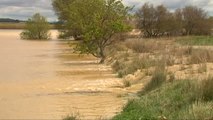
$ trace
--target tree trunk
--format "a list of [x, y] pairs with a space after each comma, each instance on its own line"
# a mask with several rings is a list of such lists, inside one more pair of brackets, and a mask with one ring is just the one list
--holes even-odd
[[105, 57], [102, 57], [99, 63], [102, 64], [105, 62]]
[[102, 64], [105, 62], [106, 57], [104, 53], [104, 48], [100, 48], [100, 55], [101, 59], [99, 63]]

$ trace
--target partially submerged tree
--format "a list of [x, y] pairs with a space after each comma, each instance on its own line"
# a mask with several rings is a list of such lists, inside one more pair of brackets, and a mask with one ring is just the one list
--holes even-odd
[[[106, 47], [111, 45], [115, 42], [120, 40], [120, 34], [127, 31], [130, 28], [127, 24], [126, 19], [128, 15], [128, 8], [124, 6], [122, 2], [119, 0], [75, 0], [64, 8], [59, 7], [63, 3], [63, 0], [54, 0], [53, 3], [54, 8], [60, 19], [64, 22], [65, 30], [65, 34], [67, 34], [70, 36], [81, 36], [82, 40], [81, 42], [77, 43], [76, 47], [73, 49], [81, 54], [91, 54], [96, 57], [101, 58], [100, 63], [104, 63], [106, 56]], [[55, 5], [57, 2], [57, 6]]]
[[49, 30], [50, 28], [49, 24], [46, 19], [46, 18], [42, 16], [38, 13], [37, 13], [33, 15], [31, 19], [30, 17], [26, 23], [26, 26], [24, 31], [20, 34], [22, 40], [23, 39], [39, 40], [45, 40], [50, 38]]

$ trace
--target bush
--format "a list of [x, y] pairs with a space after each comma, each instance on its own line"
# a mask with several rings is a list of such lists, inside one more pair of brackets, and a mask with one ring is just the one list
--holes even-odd
[[148, 83], [147, 84], [144, 89], [144, 92], [150, 91], [156, 89], [156, 88], [161, 86], [166, 80], [167, 76], [165, 69], [165, 63], [160, 63], [164, 61], [159, 61], [159, 63], [156, 67], [155, 71], [152, 76], [151, 81]]
[[45, 40], [50, 38], [50, 34], [48, 32], [50, 28], [49, 24], [46, 20], [46, 18], [42, 16], [38, 13], [35, 14], [31, 17], [33, 18], [28, 19], [27, 23], [26, 24], [25, 30], [20, 34], [22, 40], [23, 39], [39, 40]]
[[[137, 70], [142, 69], [148, 68], [155, 65], [155, 60], [150, 59], [146, 58], [142, 58], [136, 57], [137, 58], [132, 58], [134, 59], [130, 62], [125, 64], [120, 64], [116, 63], [114, 66], [114, 68], [121, 68], [116, 70], [118, 70], [118, 72], [119, 76], [122, 77], [126, 75], [135, 73]], [[116, 66], [118, 67], [115, 67]]]
[[124, 87], [130, 87], [131, 85], [130, 81], [126, 80], [123, 80]]
[[164, 47], [157, 42], [153, 40], [145, 39], [144, 40], [140, 39], [134, 39], [136, 40], [131, 40], [130, 42], [130, 40], [126, 42], [126, 46], [130, 49], [132, 49], [134, 52], [139, 53], [148, 53], [158, 50], [164, 49]]

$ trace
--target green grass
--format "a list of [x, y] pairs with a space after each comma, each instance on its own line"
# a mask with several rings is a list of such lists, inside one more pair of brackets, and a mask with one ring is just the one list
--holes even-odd
[[167, 76], [165, 71], [156, 71], [158, 72], [154, 72], [154, 75], [153, 73], [152, 78], [150, 82], [145, 86], [144, 91], [145, 92], [153, 90], [161, 86], [166, 80], [166, 78]]
[[200, 99], [199, 89], [198, 89], [197, 85], [197, 81], [181, 80], [176, 80], [176, 81], [164, 84], [160, 87], [156, 89], [146, 93], [145, 95], [140, 96], [140, 99], [133, 100], [128, 103], [125, 107], [122, 112], [113, 118], [113, 120], [157, 120], [166, 119], [171, 120], [190, 119], [212, 119], [213, 117], [213, 108], [212, 110], [213, 101], [206, 102]]
[[202, 98], [203, 100], [208, 101], [213, 101], [213, 77], [210, 77], [208, 78], [202, 82], [201, 86]]
[[176, 42], [182, 45], [202, 45], [200, 46], [205, 45], [211, 45], [209, 46], [213, 45], [213, 36], [186, 36], [188, 37], [184, 37], [178, 38]]

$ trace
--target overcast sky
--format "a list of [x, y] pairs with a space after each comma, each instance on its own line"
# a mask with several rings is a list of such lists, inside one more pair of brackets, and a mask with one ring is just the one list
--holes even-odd
[[[48, 21], [57, 21], [57, 17], [55, 15], [51, 5], [51, 0], [0, 0], [0, 18], [9, 18], [25, 20], [33, 15], [33, 14], [38, 12], [48, 18]], [[135, 9], [141, 7], [146, 1], [155, 5], [159, 5], [162, 4], [166, 6], [171, 10], [175, 10], [176, 8], [180, 8], [185, 6], [188, 5], [193, 5], [202, 8], [207, 11], [209, 15], [213, 16], [213, 0], [123, 0], [124, 4], [128, 5], [129, 6], [135, 6]]]

